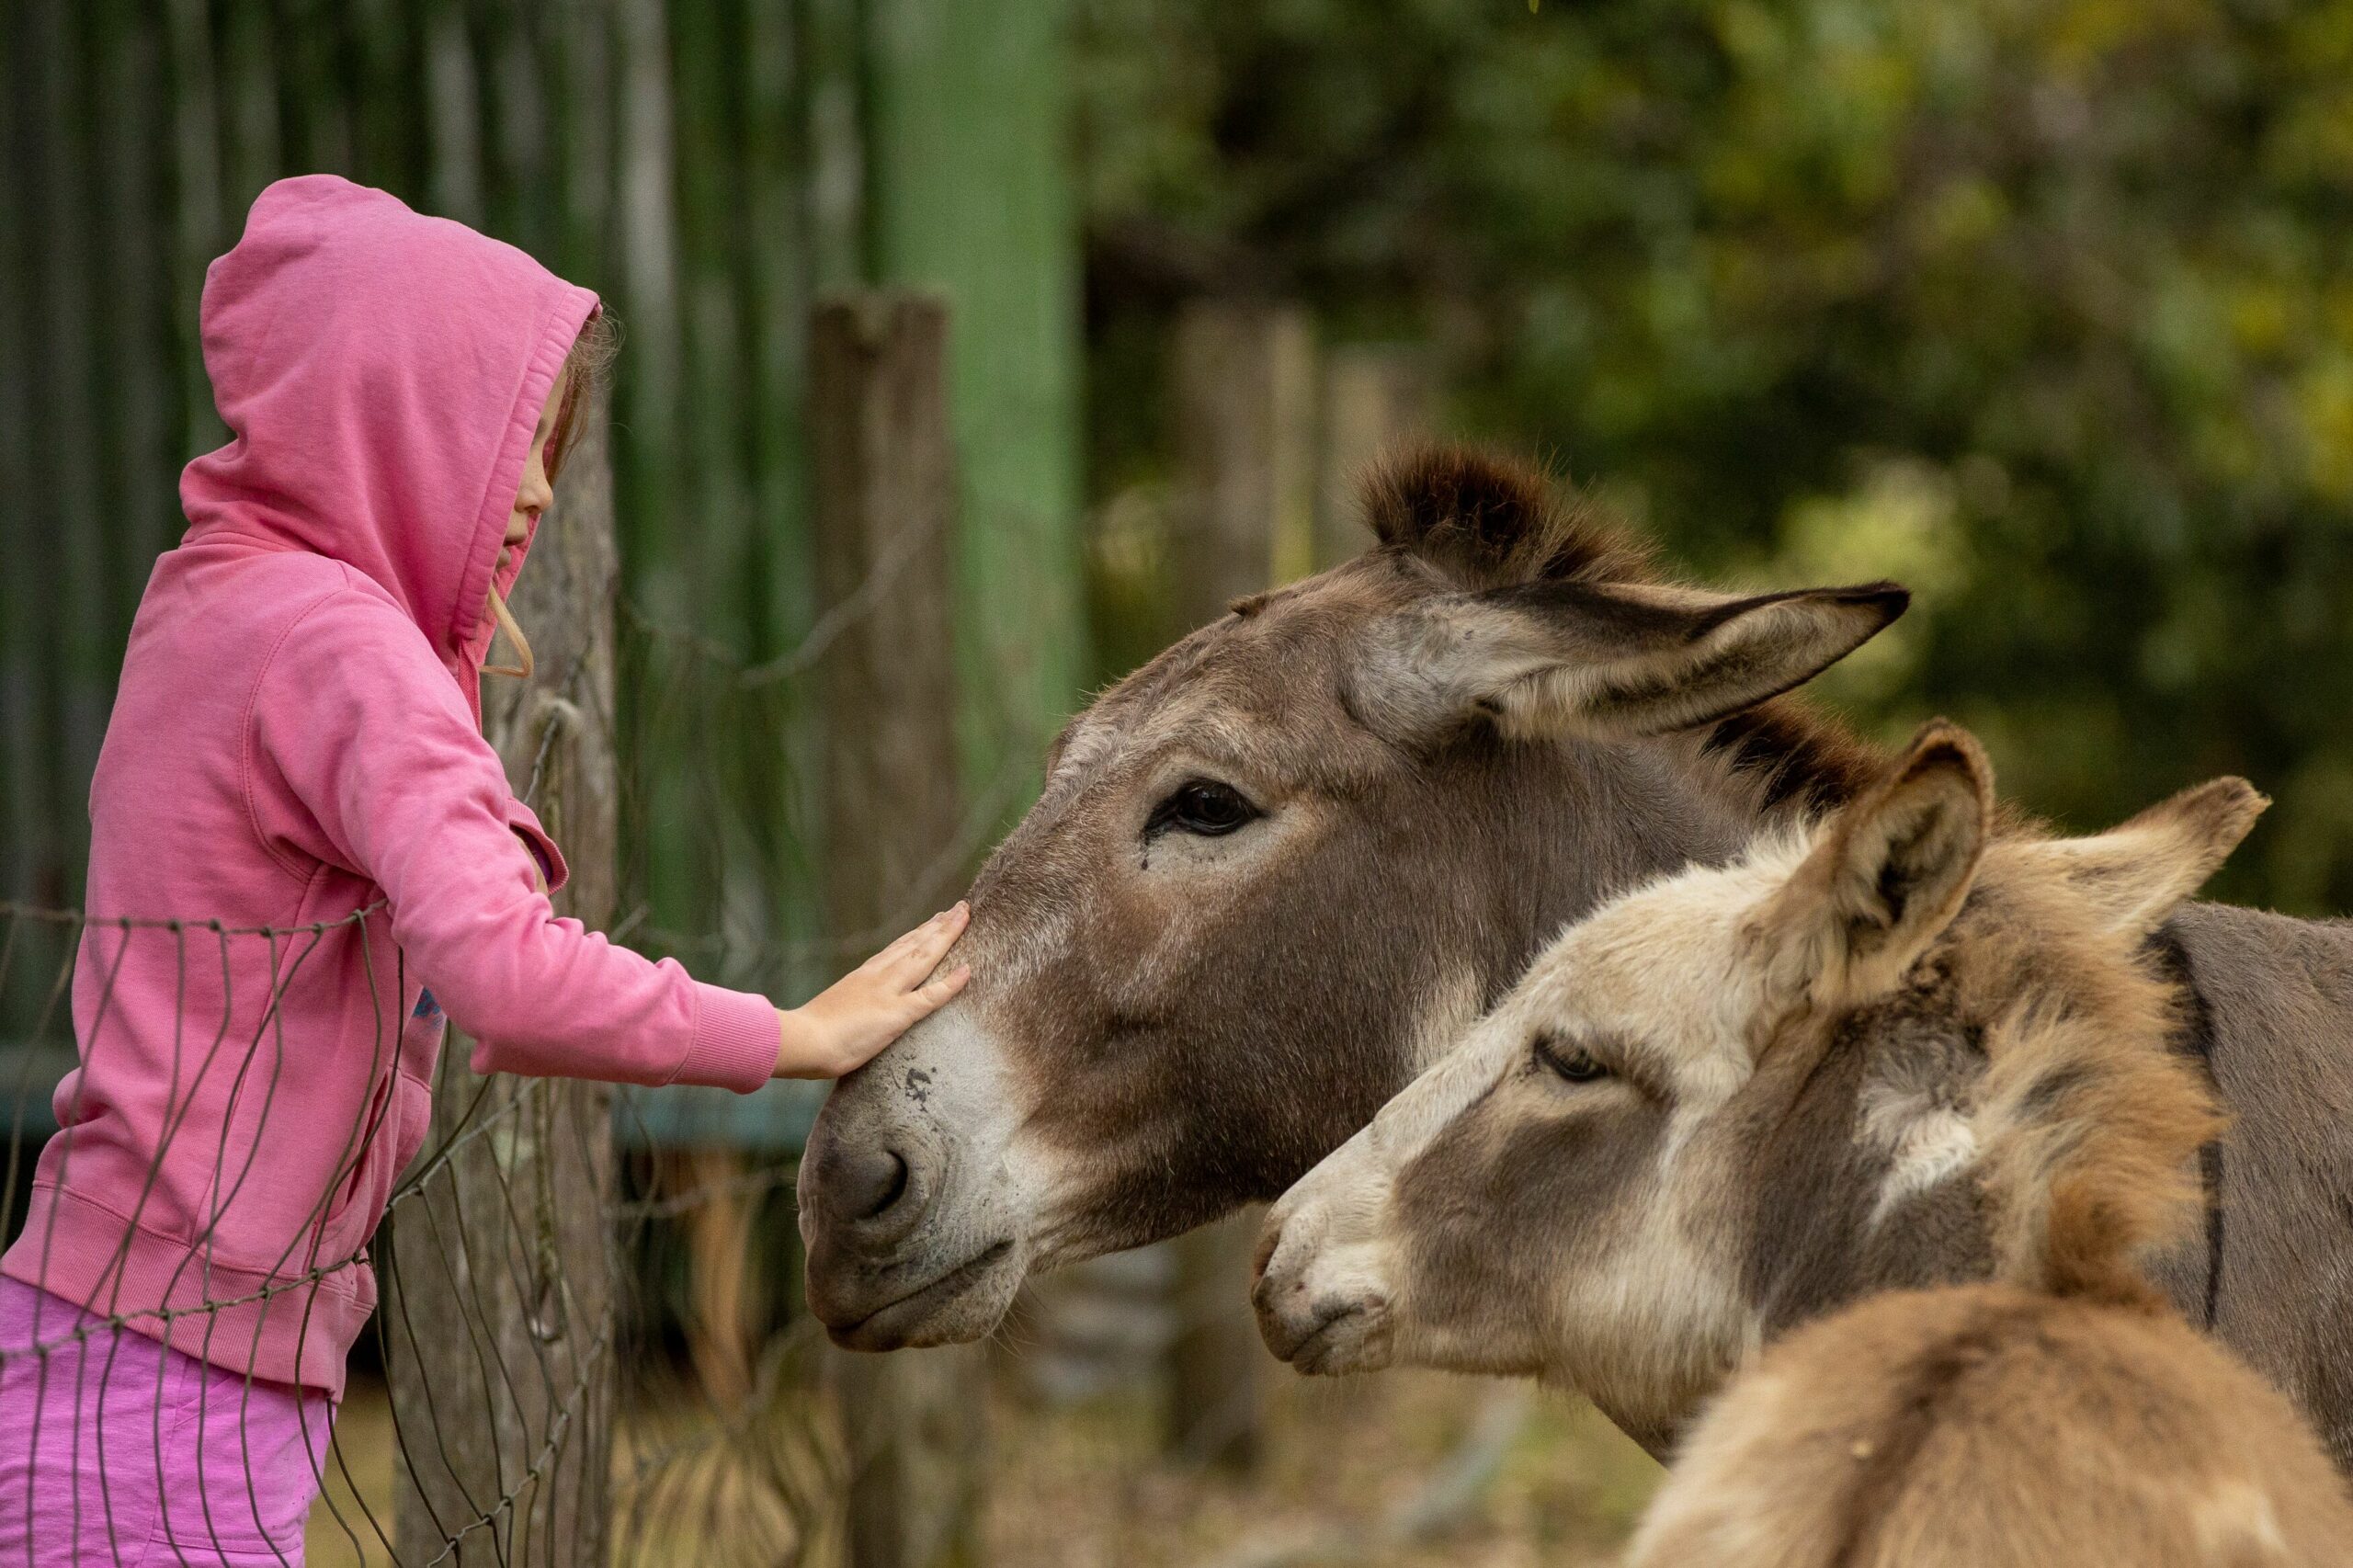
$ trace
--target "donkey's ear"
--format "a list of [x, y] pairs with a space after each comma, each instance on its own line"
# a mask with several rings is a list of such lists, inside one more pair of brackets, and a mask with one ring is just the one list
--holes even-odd
[[1741, 597], [1654, 585], [1550, 580], [1440, 598], [1386, 621], [1351, 682], [1350, 696], [1368, 723], [1393, 739], [1409, 740], [1484, 720], [1509, 735], [1629, 739], [1705, 726], [1790, 690], [1847, 654], [1904, 613], [1909, 593], [1889, 583]]
[[1896, 767], [1837, 814], [1785, 886], [1768, 901], [1757, 919], [1757, 936], [1767, 945], [1775, 985], [1783, 994], [1856, 998], [1891, 987], [1949, 923], [1966, 899], [1984, 853], [1994, 811], [1991, 767], [1973, 736], [1939, 720], [1923, 727]]
[[2089, 837], [2044, 841], [2022, 846], [2029, 863], [2052, 868], [2093, 903], [2106, 926], [2137, 936], [2154, 930], [2206, 881], [2246, 835], [2270, 801], [2243, 778], [2227, 776], [2185, 790], [2105, 833]]

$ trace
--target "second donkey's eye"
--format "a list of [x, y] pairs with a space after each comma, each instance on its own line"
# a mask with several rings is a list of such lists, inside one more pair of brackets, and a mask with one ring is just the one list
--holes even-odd
[[1562, 1079], [1574, 1084], [1590, 1083], [1609, 1075], [1609, 1070], [1587, 1051], [1569, 1045], [1548, 1035], [1540, 1035], [1533, 1043], [1534, 1055], [1540, 1062]]
[[1233, 832], [1260, 815], [1256, 808], [1235, 789], [1215, 780], [1194, 779], [1182, 784], [1155, 808], [1144, 827], [1147, 837], [1170, 829], [1201, 836], [1217, 836]]

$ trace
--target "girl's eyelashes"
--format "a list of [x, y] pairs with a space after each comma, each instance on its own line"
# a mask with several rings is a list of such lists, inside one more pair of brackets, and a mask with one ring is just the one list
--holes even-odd
[[1610, 1069], [1585, 1049], [1562, 1040], [1547, 1032], [1536, 1036], [1531, 1043], [1532, 1057], [1536, 1062], [1565, 1082], [1577, 1085], [1589, 1084], [1612, 1075]]

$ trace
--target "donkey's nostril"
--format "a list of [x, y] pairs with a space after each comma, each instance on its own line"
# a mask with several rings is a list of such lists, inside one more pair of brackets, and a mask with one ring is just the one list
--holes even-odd
[[1254, 1282], [1263, 1279], [1279, 1241], [1280, 1232], [1272, 1225], [1262, 1230], [1255, 1244], [1252, 1268], [1252, 1276]]
[[838, 1211], [864, 1221], [883, 1215], [905, 1195], [909, 1183], [909, 1164], [896, 1151], [869, 1147], [835, 1160], [826, 1175], [835, 1185]]
[[904, 1195], [908, 1186], [909, 1167], [904, 1159], [894, 1151], [884, 1151], [882, 1179], [871, 1204], [863, 1211], [866, 1217], [871, 1218], [891, 1208]]

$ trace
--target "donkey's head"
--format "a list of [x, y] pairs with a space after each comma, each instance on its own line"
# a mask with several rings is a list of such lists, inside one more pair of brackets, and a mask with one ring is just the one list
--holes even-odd
[[2217, 867], [2264, 804], [2243, 780], [2224, 779], [2182, 794], [2102, 836], [2073, 841], [1994, 834], [1990, 773], [1973, 740], [1939, 723], [1855, 803], [1816, 827], [1769, 833], [1735, 864], [1690, 870], [1622, 896], [1563, 934], [1456, 1050], [1284, 1197], [1267, 1219], [1256, 1300], [1268, 1346], [1305, 1371], [1347, 1371], [1400, 1361], [1555, 1378], [1582, 1389], [1638, 1438], [1654, 1446], [1767, 1334], [1872, 1289], [1997, 1277], [2026, 1285], [2124, 1283], [2087, 1277], [2129, 1268], [2132, 1244], [2157, 1235], [2196, 1192], [2182, 1162], [2213, 1127], [2195, 1070], [2169, 1049], [2177, 994], [2143, 950], [2150, 932]]
[[1707, 593], [1663, 582], [1625, 541], [1583, 511], [1554, 505], [1542, 480], [1490, 460], [1441, 452], [1394, 469], [1368, 497], [1378, 549], [1296, 586], [1244, 601], [1107, 692], [1054, 744], [1040, 801], [994, 854], [971, 891], [970, 989], [833, 1094], [813, 1134], [801, 1181], [811, 1302], [839, 1341], [869, 1349], [970, 1338], [994, 1327], [1028, 1269], [1170, 1235], [1282, 1187], [1355, 1130], [1507, 985], [1545, 936], [1609, 891], [1689, 859], [1732, 854], [1778, 802], [1842, 794], [1863, 753], [1773, 699], [1850, 651], [1902, 611], [1905, 595], [1889, 585], [1748, 597]]

